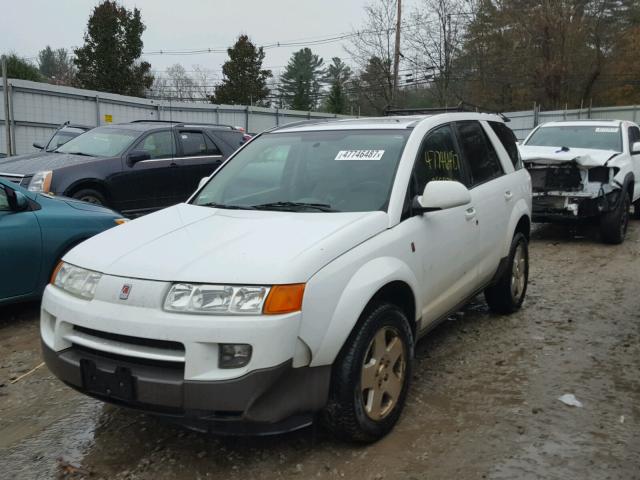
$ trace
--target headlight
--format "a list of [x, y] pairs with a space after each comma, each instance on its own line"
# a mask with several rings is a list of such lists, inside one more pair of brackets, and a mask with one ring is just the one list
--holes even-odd
[[216, 314], [258, 314], [262, 312], [263, 305], [271, 288], [264, 286], [243, 286], [174, 284], [169, 291], [164, 301], [164, 309], [168, 311], [193, 313]]
[[179, 283], [172, 286], [167, 294], [164, 304], [164, 310], [174, 312], [229, 315], [256, 314], [282, 314], [300, 310], [304, 291], [305, 284], [268, 286], [205, 285]]
[[49, 192], [50, 190], [52, 178], [52, 171], [39, 171], [33, 175], [28, 187], [28, 191], [41, 192]]
[[53, 273], [51, 280], [52, 284], [71, 294], [87, 300], [90, 300], [94, 298], [96, 287], [102, 275], [100, 273], [88, 270], [65, 263], [61, 262]]

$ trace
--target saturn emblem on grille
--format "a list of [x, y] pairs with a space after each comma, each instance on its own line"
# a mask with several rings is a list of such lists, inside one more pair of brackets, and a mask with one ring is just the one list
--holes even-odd
[[129, 297], [132, 288], [132, 284], [124, 284], [121, 289], [119, 297], [120, 300], [127, 300]]

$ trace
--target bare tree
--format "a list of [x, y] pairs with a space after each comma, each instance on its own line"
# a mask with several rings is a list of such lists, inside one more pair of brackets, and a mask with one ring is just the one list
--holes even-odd
[[365, 7], [365, 22], [355, 34], [346, 50], [361, 72], [366, 72], [366, 76], [358, 82], [358, 96], [379, 111], [381, 105], [386, 106], [391, 105], [394, 82], [393, 83], [393, 59], [394, 53], [397, 7], [397, 0], [375, 0]]
[[463, 42], [463, 35], [474, 5], [468, 0], [421, 0], [420, 4], [416, 6], [411, 15], [411, 26], [405, 34], [408, 44], [415, 54], [413, 61], [417, 73], [416, 84], [427, 82], [432, 82], [431, 91], [440, 105], [445, 106], [453, 101], [452, 82], [454, 75], [454, 62]]

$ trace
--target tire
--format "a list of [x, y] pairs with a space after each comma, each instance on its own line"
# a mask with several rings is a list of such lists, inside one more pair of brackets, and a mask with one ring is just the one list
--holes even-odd
[[[338, 357], [333, 367], [329, 400], [322, 415], [323, 424], [338, 437], [352, 442], [371, 443], [385, 436], [396, 424], [403, 410], [410, 381], [414, 348], [412, 331], [408, 319], [401, 309], [391, 303], [381, 303], [366, 313], [358, 328], [350, 336]], [[371, 388], [363, 388], [363, 382], [371, 383]]]
[[510, 314], [520, 309], [524, 301], [528, 284], [529, 265], [528, 242], [526, 237], [520, 232], [516, 232], [512, 240], [507, 266], [497, 283], [484, 290], [485, 298], [489, 307], [493, 312], [501, 314]]
[[639, 220], [640, 220], [640, 198], [639, 200], [635, 200], [637, 201], [633, 203], [634, 208], [634, 212], [632, 218]]
[[623, 197], [614, 211], [608, 212], [602, 215], [600, 219], [600, 230], [603, 241], [609, 244], [621, 244], [624, 240], [627, 231], [630, 213], [631, 200], [628, 193], [625, 190]]
[[100, 191], [93, 189], [82, 189], [77, 191], [72, 194], [72, 198], [96, 205], [107, 206], [106, 200], [104, 196]]

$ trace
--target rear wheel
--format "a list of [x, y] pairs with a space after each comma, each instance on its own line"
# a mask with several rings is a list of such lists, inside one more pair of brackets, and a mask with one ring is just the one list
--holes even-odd
[[485, 298], [491, 310], [497, 313], [506, 314], [512, 313], [519, 309], [523, 304], [528, 284], [529, 265], [528, 244], [527, 238], [519, 231], [513, 237], [506, 269], [496, 284], [489, 287], [485, 290]]
[[629, 195], [626, 191], [622, 193], [623, 196], [615, 210], [603, 214], [600, 219], [600, 229], [603, 241], [610, 244], [619, 244], [623, 242], [627, 231], [630, 213], [631, 200]]
[[335, 434], [350, 441], [373, 442], [381, 438], [391, 430], [398, 420], [404, 406], [410, 378], [413, 354], [413, 337], [409, 322], [403, 311], [396, 306], [384, 302], [368, 313], [358, 330], [351, 336], [334, 364], [329, 402], [323, 414], [324, 423]]
[[93, 189], [82, 189], [77, 191], [72, 194], [72, 198], [96, 205], [106, 206], [107, 204], [106, 200], [103, 194], [97, 190]]

